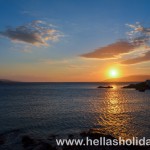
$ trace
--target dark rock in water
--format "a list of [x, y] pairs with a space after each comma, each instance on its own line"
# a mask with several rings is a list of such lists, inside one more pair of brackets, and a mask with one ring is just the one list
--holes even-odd
[[47, 139], [51, 141], [51, 140], [55, 140], [59, 135], [52, 134], [50, 135], [49, 135]]
[[104, 137], [110, 139], [116, 139], [114, 137], [109, 134], [105, 132], [101, 132], [103, 131], [99, 129], [91, 129], [87, 132], [82, 132], [81, 131], [80, 136], [85, 137], [89, 137], [93, 139], [99, 139], [100, 137]]
[[146, 86], [148, 85], [144, 82], [141, 83], [134, 84], [130, 84], [127, 86], [122, 87], [125, 88], [136, 88], [134, 89], [138, 88], [142, 88], [140, 87], [147, 88], [150, 86]]
[[27, 135], [26, 135], [22, 137], [22, 143], [24, 148], [28, 150], [57, 150], [55, 146], [54, 148], [51, 144], [44, 140], [40, 139], [34, 139]]
[[22, 141], [23, 147], [26, 147], [31, 146], [35, 144], [35, 140], [29, 136], [27, 135], [26, 135], [22, 137]]
[[6, 140], [4, 136], [0, 136], [0, 145], [1, 145], [5, 144], [5, 140]]
[[96, 88], [114, 88], [111, 86], [99, 86]]
[[84, 137], [87, 136], [88, 132], [84, 131], [80, 133], [80, 136]]
[[47, 139], [50, 141], [52, 141], [56, 140], [57, 137], [58, 139], [59, 135], [57, 134], [50, 134]]
[[125, 88], [135, 88], [136, 84], [129, 84], [129, 85], [122, 87]]
[[50, 144], [45, 142], [43, 142], [39, 143], [35, 148], [32, 149], [35, 150], [58, 150], [56, 148], [51, 146]]
[[145, 92], [143, 91], [148, 90], [150, 89], [149, 83], [148, 85], [146, 80], [145, 82], [143, 82], [135, 84], [131, 84], [127, 86], [122, 87], [124, 88], [128, 88], [135, 89], [141, 92]]
[[74, 135], [73, 134], [69, 134], [68, 137], [69, 139], [73, 139], [74, 137]]

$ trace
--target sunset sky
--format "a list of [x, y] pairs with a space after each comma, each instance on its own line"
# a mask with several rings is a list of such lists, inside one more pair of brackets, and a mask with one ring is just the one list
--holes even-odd
[[150, 13], [150, 0], [0, 0], [0, 16], [1, 20], [0, 27], [0, 79], [7, 79], [21, 81], [59, 81], [63, 82], [70, 81], [102, 81], [110, 78], [109, 71], [113, 69], [117, 71], [118, 77], [134, 75], [149, 75], [150, 65]]

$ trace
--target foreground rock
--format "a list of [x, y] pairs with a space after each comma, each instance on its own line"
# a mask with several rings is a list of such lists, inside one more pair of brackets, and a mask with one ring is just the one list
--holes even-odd
[[128, 88], [135, 89], [139, 91], [144, 92], [146, 90], [150, 90], [150, 86], [149, 82], [150, 80], [147, 80], [147, 81], [135, 84], [131, 84], [127, 86], [122, 87], [124, 88]]
[[[47, 138], [41, 139], [34, 137], [31, 135], [24, 135], [20, 136], [20, 134], [18, 137], [22, 138], [17, 140], [19, 141], [15, 144], [19, 144], [20, 148], [16, 145], [11, 145], [9, 146], [10, 143], [8, 142], [7, 144], [7, 139], [5, 142], [5, 136], [9, 136], [8, 134], [4, 135], [5, 134], [1, 135], [1, 140], [0, 150], [142, 150], [148, 150], [150, 149], [149, 146], [136, 146], [130, 145], [132, 146], [123, 145], [125, 146], [120, 145], [116, 146], [112, 145], [99, 145], [89, 144], [91, 143], [90, 141], [88, 145], [85, 144], [87, 143], [86, 140], [87, 137], [92, 140], [94, 141], [95, 139], [99, 140], [101, 137], [105, 137], [106, 140], [113, 140], [116, 138], [108, 132], [102, 128], [92, 128], [87, 131], [81, 132], [80, 135], [69, 134], [67, 139], [83, 139], [83, 144], [79, 145], [74, 145], [76, 144], [71, 145], [67, 145], [65, 144], [62, 146], [58, 146], [56, 143], [56, 139], [62, 139], [57, 135], [52, 134]], [[14, 137], [10, 140], [13, 141]]]
[[28, 136], [30, 135], [26, 135], [22, 137], [22, 146], [23, 146], [25, 150], [58, 150], [56, 148], [51, 145], [51, 144], [46, 141], [38, 139], [33, 139], [35, 138]]
[[0, 136], [0, 145], [3, 145], [5, 142], [5, 137], [1, 135]]

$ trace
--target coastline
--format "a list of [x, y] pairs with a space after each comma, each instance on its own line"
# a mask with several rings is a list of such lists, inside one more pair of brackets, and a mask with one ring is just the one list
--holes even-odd
[[[62, 146], [58, 146], [56, 142], [56, 140], [61, 139], [63, 139], [60, 135], [50, 134], [48, 136], [40, 138], [30, 134], [25, 134], [21, 133], [19, 129], [18, 130], [14, 130], [1, 134], [0, 135], [0, 149], [3, 150], [9, 149], [14, 150], [22, 150], [20, 149], [27, 150], [88, 150], [105, 150], [105, 149], [109, 150], [113, 149], [114, 150], [121, 150], [119, 149], [128, 150], [136, 150], [140, 149], [149, 150], [150, 141], [150, 139], [148, 139], [149, 145], [147, 146], [146, 146], [135, 144], [136, 141], [134, 140], [138, 140], [138, 137], [134, 137], [130, 139], [135, 141], [133, 142], [135, 143], [128, 145], [128, 142], [123, 145], [120, 143], [117, 144], [119, 145], [114, 145], [115, 141], [119, 141], [119, 139], [114, 138], [112, 135], [99, 132], [99, 130], [89, 129], [88, 131], [84, 131], [78, 134], [71, 134], [65, 135], [68, 137], [64, 139], [66, 140], [83, 139], [83, 144], [81, 145], [74, 145], [76, 144], [70, 145], [65, 144]], [[89, 141], [87, 142], [91, 142], [93, 139], [93, 145], [90, 144], [90, 143], [87, 145], [85, 145], [86, 141], [87, 137]], [[98, 144], [95, 145], [94, 142], [95, 140], [100, 142], [98, 146]], [[11, 140], [11, 144], [10, 142]]]

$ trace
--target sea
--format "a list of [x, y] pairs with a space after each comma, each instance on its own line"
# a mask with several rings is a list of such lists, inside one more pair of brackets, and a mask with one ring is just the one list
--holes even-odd
[[[74, 134], [75, 135], [87, 130], [92, 129], [101, 129], [113, 136], [117, 138], [118, 137], [128, 138], [137, 137], [141, 138], [143, 137], [150, 138], [150, 89], [144, 92], [140, 92], [134, 89], [123, 89], [122, 87], [131, 83], [93, 83], [88, 83], [14, 83], [0, 84], [0, 135], [6, 135], [13, 136], [14, 132], [17, 132], [17, 135], [30, 134], [39, 137], [45, 137], [51, 135], [60, 135], [61, 137], [65, 137], [70, 134]], [[113, 86], [113, 88], [100, 89], [96, 87], [101, 86]], [[14, 138], [18, 138], [15, 135]]]

